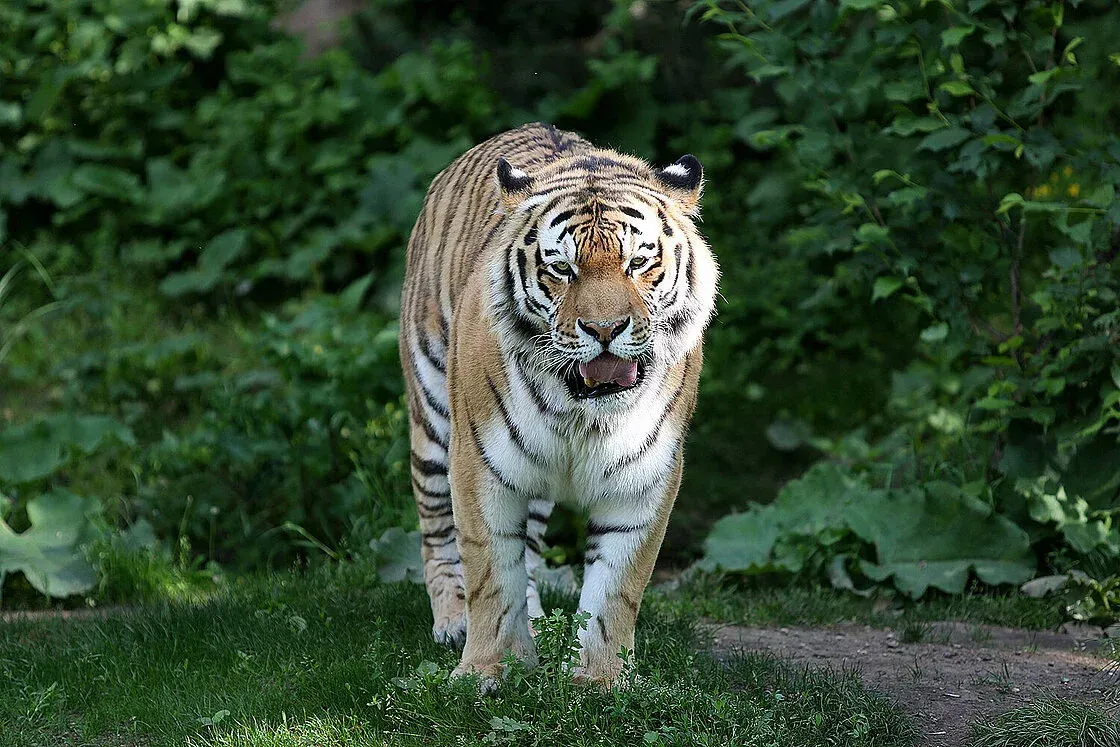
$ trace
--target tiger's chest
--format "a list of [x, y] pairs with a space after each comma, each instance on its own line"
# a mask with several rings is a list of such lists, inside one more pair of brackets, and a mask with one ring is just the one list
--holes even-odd
[[637, 503], [650, 499], [672, 468], [682, 433], [681, 427], [666, 416], [668, 394], [654, 381], [626, 407], [605, 415], [589, 416], [589, 408], [579, 403], [571, 404], [562, 392], [540, 391], [530, 392], [513, 380], [502, 417], [493, 418], [481, 435], [486, 455], [492, 466], [516, 491], [584, 507], [604, 502], [620, 504]]

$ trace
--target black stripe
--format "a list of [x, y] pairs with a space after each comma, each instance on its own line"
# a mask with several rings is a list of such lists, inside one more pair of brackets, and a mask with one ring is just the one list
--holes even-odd
[[550, 408], [542, 396], [532, 384], [532, 382], [523, 370], [520, 360], [516, 360], [515, 365], [521, 377], [526, 390], [529, 392], [530, 396], [541, 415], [554, 419], [560, 415], [563, 411], [555, 411]]
[[434, 531], [426, 531], [422, 532], [422, 537], [427, 538], [432, 538], [437, 539], [446, 537], [455, 531], [455, 527], [453, 523], [443, 529]]
[[641, 445], [637, 451], [626, 455], [607, 468], [604, 472], [605, 479], [611, 477], [624, 468], [640, 460], [657, 441], [669, 414], [677, 404], [688, 382], [688, 375], [692, 360], [691, 356], [686, 356], [681, 380], [663, 409], [657, 420], [657, 424]]
[[[423, 511], [418, 510], [418, 513], [422, 519], [429, 520], [453, 516], [453, 510], [450, 503], [445, 504], [441, 504], [442, 508], [438, 509], [431, 509], [418, 502], [418, 507], [423, 507]], [[430, 512], [425, 514], [425, 511]]]
[[662, 231], [666, 236], [671, 237], [674, 235], [673, 229], [669, 224], [667, 217], [663, 210], [658, 209], [658, 217], [660, 218], [662, 225]]
[[422, 475], [428, 477], [436, 475], [441, 475], [446, 476], [448, 471], [448, 467], [438, 462], [421, 458], [415, 451], [410, 451], [410, 457], [411, 465], [415, 469]]
[[639, 219], [643, 219], [645, 216], [638, 210], [628, 206], [621, 206], [617, 209], [621, 212], [631, 217]]
[[477, 450], [481, 458], [488, 470], [503, 487], [513, 492], [517, 492], [515, 486], [509, 482], [493, 463], [486, 452], [482, 442], [475, 423], [471, 422], [470, 427], [471, 433]]
[[530, 245], [537, 241], [537, 229], [534, 227], [527, 233], [524, 239], [525, 245]]
[[437, 400], [434, 394], [428, 390], [419, 376], [416, 376], [416, 383], [423, 394], [425, 400], [431, 409], [446, 419], [449, 419], [449, 411], [447, 406]]
[[446, 366], [445, 362], [436, 357], [430, 346], [427, 334], [421, 333], [418, 337], [418, 346], [422, 354], [429, 362], [429, 363], [441, 373], [446, 375]]
[[[447, 440], [438, 434], [429, 422], [426, 417], [421, 417], [416, 419], [418, 419], [423, 430], [428, 439], [437, 444], [447, 452], [448, 444]], [[424, 415], [421, 411], [418, 415]]]
[[422, 544], [427, 547], [432, 548], [440, 548], [445, 547], [455, 542], [456, 542], [457, 537], [453, 535], [439, 541], [429, 541], [426, 537], [422, 539]]
[[636, 532], [649, 527], [652, 521], [631, 525], [602, 525], [590, 520], [587, 526], [588, 537], [595, 537], [615, 533], [624, 534]]
[[570, 218], [575, 214], [575, 210], [566, 210], [556, 215], [550, 224], [550, 229]]
[[543, 463], [543, 458], [530, 450], [526, 444], [523, 436], [510, 416], [500, 392], [488, 373], [486, 379], [493, 397], [497, 405], [504, 424], [511, 440], [523, 454], [533, 462], [537, 464]]
[[451, 497], [450, 491], [439, 491], [431, 490], [420, 485], [419, 481], [413, 476], [411, 479], [412, 485], [415, 491], [428, 498], [435, 499], [446, 499]]
[[693, 321], [694, 316], [691, 309], [686, 308], [668, 317], [666, 322], [670, 331], [674, 335], [678, 335], [687, 325]]

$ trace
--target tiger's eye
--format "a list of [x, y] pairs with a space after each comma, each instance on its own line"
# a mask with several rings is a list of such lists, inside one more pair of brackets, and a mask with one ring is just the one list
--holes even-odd
[[646, 266], [649, 261], [649, 257], [634, 257], [629, 264], [629, 271], [637, 271]]
[[570, 263], [562, 261], [550, 263], [550, 268], [557, 273], [564, 276], [570, 276], [572, 273], [572, 267]]

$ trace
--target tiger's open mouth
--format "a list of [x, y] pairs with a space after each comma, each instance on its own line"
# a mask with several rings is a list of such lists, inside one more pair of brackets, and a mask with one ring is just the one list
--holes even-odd
[[574, 398], [579, 399], [589, 399], [625, 391], [635, 387], [642, 381], [644, 374], [644, 363], [637, 361], [624, 359], [605, 351], [594, 359], [585, 363], [580, 363], [570, 371], [566, 378], [566, 382]]

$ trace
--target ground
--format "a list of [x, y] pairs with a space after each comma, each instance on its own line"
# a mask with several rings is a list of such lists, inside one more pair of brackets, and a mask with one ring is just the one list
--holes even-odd
[[[205, 599], [150, 602], [137, 606], [64, 613], [6, 614], [0, 621], [0, 725], [0, 745], [163, 745], [279, 747], [458, 744], [575, 745], [714, 745], [888, 747], [965, 744], [975, 747], [1018, 747], [1024, 718], [1066, 723], [1074, 736], [1038, 741], [1036, 747], [1116, 747], [1120, 737], [1108, 721], [1117, 715], [1106, 701], [1116, 676], [1101, 672], [1107, 663], [1063, 634], [1010, 630], [983, 624], [994, 620], [1046, 628], [1057, 619], [1052, 606], [1008, 595], [946, 598], [917, 605], [884, 604], [818, 589], [752, 590], [705, 582], [650, 591], [638, 630], [636, 675], [614, 693], [573, 685], [561, 665], [574, 635], [572, 616], [561, 611], [539, 626], [542, 667], [529, 674], [516, 669], [496, 696], [481, 697], [474, 683], [447, 680], [457, 654], [433, 644], [424, 589], [414, 584], [382, 584], [371, 569], [345, 564], [232, 581]], [[991, 723], [985, 742], [972, 739], [970, 722], [1029, 700], [1057, 712], [1010, 712], [1018, 721]], [[549, 592], [545, 608], [572, 611], [571, 593]], [[1087, 702], [1082, 711], [1070, 705], [1050, 706], [1052, 694]], [[932, 622], [944, 616], [968, 621], [950, 626]]]
[[[721, 626], [714, 633], [714, 649], [720, 654], [760, 650], [799, 666], [856, 671], [866, 686], [886, 694], [913, 718], [921, 744], [931, 747], [949, 747], [968, 744], [973, 723], [1029, 703], [1053, 698], [1103, 703], [1111, 693], [1120, 693], [1120, 669], [1101, 656], [1101, 642], [1094, 631], [1076, 628], [1058, 633], [943, 621], [901, 631], [852, 624], [809, 628]], [[921, 637], [920, 641], [907, 641], [907, 634]]]

